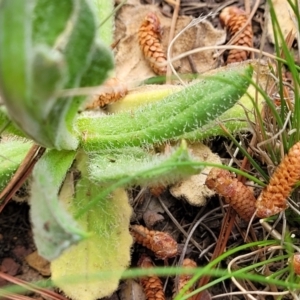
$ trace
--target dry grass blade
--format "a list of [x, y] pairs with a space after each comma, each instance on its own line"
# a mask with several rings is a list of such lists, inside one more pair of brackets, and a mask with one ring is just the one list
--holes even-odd
[[[226, 214], [224, 219], [223, 220], [221, 228], [221, 231], [219, 235], [218, 242], [214, 250], [211, 260], [212, 261], [217, 258], [220, 254], [224, 252], [226, 245], [235, 221], [236, 213], [230, 206]], [[207, 284], [210, 280], [210, 276], [203, 276], [205, 277], [201, 277], [198, 283], [198, 288], [202, 287]], [[199, 293], [193, 297], [193, 300], [202, 300], [202, 294], [203, 296], [205, 291]]]
[[[229, 205], [229, 209], [227, 211], [222, 223], [221, 229], [217, 243], [210, 261], [212, 261], [215, 259], [224, 252], [230, 235], [235, 221], [236, 215], [237, 214], [235, 210], [230, 206]], [[210, 280], [210, 276], [205, 276], [199, 279], [198, 286], [200, 288], [207, 284]], [[248, 164], [248, 160], [244, 157], [241, 167], [242, 170], [248, 170], [249, 165]], [[199, 293], [193, 297], [193, 300], [198, 300], [203, 299], [200, 297], [204, 296], [205, 291]], [[238, 178], [239, 181], [244, 182], [245, 178], [239, 175]]]
[[[170, 0], [172, 1], [168, 0], [167, 2], [173, 5], [174, 5], [174, 9], [173, 14], [170, 31], [168, 45], [170, 45], [174, 36], [175, 32], [175, 28], [177, 20], [179, 13], [181, 0], [174, 0], [176, 1]], [[169, 66], [168, 64], [166, 73], [167, 79], [166, 83], [170, 83], [171, 71], [170, 64]], [[172, 54], [173, 53], [170, 53], [170, 57]]]
[[[33, 292], [38, 293], [52, 300], [68, 300], [65, 297], [52, 291], [42, 288], [38, 287], [33, 284], [11, 276], [2, 272], [0, 272], [0, 277], [7, 281], [8, 281], [16, 285], [23, 287], [28, 290]], [[15, 294], [8, 293], [7, 295], [3, 290], [0, 294], [0, 296], [4, 295], [8, 299], [33, 299], [31, 298], [15, 298], [19, 296], [21, 297], [25, 297]]]

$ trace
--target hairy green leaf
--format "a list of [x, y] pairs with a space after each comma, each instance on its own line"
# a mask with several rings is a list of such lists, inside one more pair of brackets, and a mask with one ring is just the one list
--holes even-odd
[[130, 178], [130, 181], [125, 184], [128, 185], [142, 185], [171, 184], [182, 178], [198, 173], [200, 170], [184, 164], [186, 162], [192, 162], [193, 160], [188, 151], [187, 144], [183, 141], [180, 147], [179, 147], [168, 154], [150, 154], [138, 148], [128, 148], [106, 152], [104, 151], [98, 154], [93, 154], [90, 156], [89, 169], [91, 179], [102, 185], [112, 184], [125, 178]]
[[52, 260], [60, 255], [64, 250], [88, 236], [89, 235], [79, 229], [77, 224], [67, 212], [63, 208], [61, 204], [58, 200], [58, 193], [65, 176], [72, 164], [76, 153], [72, 151], [65, 151], [49, 150], [38, 162], [35, 167], [33, 173], [33, 179], [31, 191], [31, 217], [35, 243], [40, 254], [48, 260]]
[[[91, 233], [91, 236], [78, 244], [73, 246], [51, 263], [52, 279], [58, 287], [64, 291], [67, 296], [75, 300], [95, 300], [110, 295], [113, 291], [117, 289], [120, 278], [123, 272], [130, 263], [130, 248], [132, 244], [132, 238], [129, 232], [129, 224], [132, 211], [126, 192], [119, 188], [108, 197], [102, 199], [77, 220], [81, 227]], [[60, 195], [61, 200], [68, 211], [75, 215], [79, 209], [90, 202], [94, 197], [100, 193], [103, 189], [89, 180], [87, 172], [86, 159], [85, 155], [79, 155], [76, 159], [78, 163], [77, 168], [74, 175], [70, 174], [65, 182]], [[100, 280], [94, 281], [91, 275], [97, 272], [106, 272], [111, 270], [115, 271], [113, 276]], [[81, 278], [80, 282], [75, 285], [61, 282], [66, 276], [71, 276]], [[75, 195], [73, 192], [73, 186], [75, 189]]]
[[[62, 90], [76, 87], [101, 84], [105, 79], [109, 70], [113, 67], [112, 56], [110, 50], [99, 43], [96, 38], [96, 25], [94, 9], [90, 2], [86, 0], [68, 0], [57, 3], [53, 1], [37, 0], [22, 1], [14, 0], [3, 0], [0, 12], [0, 88], [4, 102], [13, 121], [30, 137], [38, 143], [48, 148], [65, 149], [76, 149], [78, 145], [78, 139], [74, 133], [75, 129], [73, 122], [79, 107], [85, 97], [60, 97]], [[92, 75], [87, 74], [92, 70]]]
[[11, 121], [8, 115], [6, 108], [2, 105], [0, 105], [0, 132], [1, 134], [5, 133], [6, 134], [15, 135], [19, 137], [23, 137], [24, 138], [26, 136], [24, 132], [23, 132], [16, 126], [14, 122]]
[[16, 170], [25, 157], [27, 153], [32, 145], [31, 142], [15, 139], [8, 139], [10, 140], [5, 139], [5, 140], [0, 142], [0, 191], [2, 191], [9, 181], [14, 174]]
[[132, 112], [123, 112], [118, 114], [101, 117], [90, 117], [82, 116], [78, 118], [77, 124], [80, 132], [81, 144], [84, 149], [88, 151], [93, 151], [97, 149], [114, 148], [129, 146], [134, 146], [147, 145], [164, 141], [194, 130], [203, 126], [233, 106], [247, 90], [252, 73], [252, 66], [244, 67], [235, 66], [223, 72], [221, 72], [217, 75], [203, 79], [196, 83], [178, 92], [166, 97], [162, 101], [144, 106]]

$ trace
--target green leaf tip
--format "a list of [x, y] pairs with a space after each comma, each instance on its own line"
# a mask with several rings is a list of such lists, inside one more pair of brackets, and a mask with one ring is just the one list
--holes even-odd
[[73, 150], [78, 147], [79, 142], [75, 133], [74, 122], [78, 109], [85, 97], [60, 97], [62, 90], [86, 86], [93, 86], [101, 84], [113, 67], [113, 57], [110, 49], [97, 40], [97, 27], [95, 17], [95, 8], [89, 0], [67, 0], [58, 2], [43, 0], [20, 1], [16, 0], [3, 0], [0, 12], [0, 88], [3, 100], [11, 118], [25, 133], [37, 143], [45, 147], [58, 149]]
[[168, 96], [159, 102], [146, 105], [132, 112], [128, 111], [117, 114], [100, 117], [80, 116], [77, 121], [77, 125], [80, 132], [81, 145], [87, 151], [93, 151], [101, 149], [105, 149], [120, 148], [128, 146], [147, 146], [174, 138], [197, 129], [219, 116], [234, 105], [247, 90], [253, 70], [251, 66], [244, 67], [238, 66], [232, 66], [232, 67], [211, 77], [207, 77], [187, 87], [180, 91]]

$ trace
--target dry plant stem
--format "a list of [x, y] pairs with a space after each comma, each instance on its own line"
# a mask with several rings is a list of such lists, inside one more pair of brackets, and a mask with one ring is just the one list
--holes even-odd
[[[285, 38], [285, 42], [288, 49], [291, 50], [292, 46], [293, 43], [296, 37], [296, 34], [292, 31], [294, 30], [290, 30], [286, 37]], [[284, 52], [283, 48], [280, 52], [280, 57], [285, 58]]]
[[[215, 247], [211, 260], [212, 261], [215, 259], [224, 252], [227, 242], [232, 230], [236, 217], [236, 211], [231, 208], [230, 205], [227, 211], [221, 227], [221, 231], [218, 238], [216, 247]], [[203, 286], [209, 282], [210, 278], [209, 276], [204, 276], [206, 277], [203, 277], [199, 280], [198, 287], [202, 287]], [[241, 170], [247, 170], [248, 168], [248, 160], [245, 158], [242, 163], [241, 168]], [[241, 182], [245, 180], [245, 178], [239, 175], [238, 178]], [[201, 292], [198, 295], [194, 297], [194, 300], [201, 296]]]
[[250, 52], [261, 54], [271, 59], [275, 60], [279, 60], [278, 57], [267, 52], [257, 49], [249, 47], [242, 46], [228, 45], [219, 45], [221, 46], [216, 45], [214, 46], [209, 46], [196, 48], [192, 50], [188, 51], [185, 52], [170, 59], [170, 63], [179, 60], [188, 56], [191, 55], [204, 51], [210, 50], [214, 50], [223, 49], [224, 51], [227, 50], [233, 49], [249, 51]]
[[[277, 65], [273, 64], [272, 66], [276, 71], [274, 75], [275, 77], [276, 75], [276, 81], [279, 81], [277, 84], [279, 85], [282, 81], [283, 85], [283, 96], [289, 110], [293, 112], [293, 105], [291, 101], [290, 96], [289, 90], [291, 90], [291, 88], [289, 89], [285, 83], [287, 82], [287, 77], [286, 79], [285, 73], [282, 72], [282, 77], [280, 82], [279, 80], [279, 74], [278, 70]], [[295, 35], [291, 30], [285, 38], [285, 43], [288, 49], [291, 50], [292, 44], [295, 38]], [[278, 88], [276, 84], [274, 82], [274, 84], [270, 90], [269, 94], [273, 94], [277, 92]], [[282, 49], [280, 53], [280, 58], [285, 59], [285, 55]], [[276, 100], [278, 101], [274, 100], [275, 104], [275, 105], [279, 106], [281, 103], [280, 99]]]
[[[187, 237], [178, 262], [179, 266], [180, 265], [183, 263], [185, 254], [187, 250], [189, 243], [189, 242], [195, 231], [202, 222], [210, 215], [215, 214], [219, 209], [220, 211], [220, 207], [218, 207], [214, 209], [209, 211], [209, 212], [197, 219], [197, 221], [192, 227], [192, 228], [189, 233], [188, 237]], [[178, 284], [178, 276], [176, 276], [175, 281], [175, 286], [179, 285]], [[202, 253], [206, 250], [204, 250], [200, 252]], [[229, 231], [229, 235], [230, 233], [232, 231]]]
[[[265, 10], [265, 18], [262, 30], [261, 43], [259, 49], [259, 54], [257, 59], [260, 61], [262, 59], [263, 53], [263, 49], [266, 43], [267, 39], [268, 26], [268, 22], [270, 17], [269, 9], [269, 5], [266, 5]], [[256, 85], [259, 85], [259, 79], [260, 69], [260, 65], [258, 65], [257, 74], [255, 81]], [[256, 88], [255, 91], [255, 100], [257, 103], [259, 92]], [[257, 113], [255, 112], [255, 120], [259, 125], [258, 116], [257, 118]], [[253, 10], [255, 12], [258, 7], [258, 5], [260, 1], [258, 0], [255, 4], [256, 8], [255, 11]], [[251, 52], [251, 58], [254, 58], [253, 52]], [[254, 14], [251, 13], [251, 20], [254, 15]]]
[[161, 33], [162, 29], [161, 28], [160, 21], [156, 14], [150, 11], [146, 16], [139, 29], [138, 36], [139, 40], [139, 44], [142, 51], [146, 60], [148, 61], [150, 66], [155, 73], [159, 75], [165, 75], [167, 67], [167, 60], [161, 42]]
[[108, 88], [112, 91], [111, 92], [107, 92], [97, 95], [94, 96], [91, 101], [87, 104], [85, 108], [88, 109], [94, 109], [99, 107], [103, 107], [108, 104], [115, 102], [123, 98], [128, 92], [128, 90], [125, 84], [118, 79], [116, 78], [110, 78], [104, 82], [104, 87]]
[[248, 14], [250, 14], [251, 9], [251, 5], [249, 0], [245, 0], [244, 2], [245, 12]]
[[[235, 35], [247, 23], [248, 17], [246, 13], [242, 10], [236, 7], [227, 7], [221, 12], [220, 17], [221, 23], [227, 28], [231, 35]], [[250, 22], [245, 28], [238, 38], [232, 43], [235, 45], [253, 47], [253, 36], [252, 27]], [[235, 62], [240, 62], [246, 60], [250, 57], [251, 52], [242, 50], [238, 50], [232, 49], [234, 50], [230, 50], [226, 62], [227, 64]]]
[[288, 207], [287, 198], [290, 194], [293, 187], [300, 178], [300, 141], [291, 148], [280, 164], [276, 169], [271, 178], [269, 183], [263, 190], [259, 196], [256, 203], [257, 211], [257, 216], [260, 218], [265, 218], [279, 213], [284, 210]]
[[[218, 256], [224, 252], [226, 245], [235, 221], [236, 213], [231, 207], [229, 207], [224, 219], [223, 220], [221, 228], [221, 233], [220, 231], [218, 242], [214, 250], [211, 260], [212, 261], [218, 257]], [[210, 280], [210, 276], [203, 276], [205, 277], [201, 277], [198, 283], [198, 288], [202, 287], [207, 284]], [[201, 296], [203, 292], [200, 292], [191, 299], [196, 300], [201, 299]]]
[[[27, 283], [27, 282], [20, 279], [4, 273], [2, 272], [0, 272], [0, 277], [7, 281], [8, 281], [19, 286], [21, 286], [32, 292], [38, 293], [44, 296], [48, 299], [59, 300], [68, 300], [68, 299], [59, 294], [56, 293], [50, 290], [44, 289], [45, 288], [40, 288], [31, 283]], [[4, 295], [0, 293], [0, 296]], [[5, 295], [6, 299], [8, 296]]]
[[31, 300], [34, 298], [28, 298], [30, 297], [15, 294], [15, 295], [10, 296], [5, 298], [5, 299], [10, 300]]
[[[290, 96], [289, 90], [291, 90], [291, 88], [289, 89], [285, 84], [283, 87], [283, 95], [288, 108], [291, 111], [293, 111], [293, 106]], [[294, 42], [295, 38], [296, 35], [291, 30], [287, 35], [285, 38], [285, 42], [288, 49], [291, 50], [293, 42]], [[281, 78], [281, 79], [283, 83], [287, 81], [287, 79], [284, 73], [282, 73], [283, 78]], [[281, 58], [285, 59], [284, 51], [282, 50], [281, 49], [280, 56]], [[279, 79], [279, 73], [277, 68], [276, 67], [277, 73], [276, 71], [276, 75]], [[279, 102], [280, 104], [280, 101]]]
[[[166, 213], [170, 218], [174, 224], [175, 224], [178, 229], [184, 236], [184, 237], [188, 239], [190, 235], [187, 233], [172, 214], [164, 203], [164, 201], [160, 198], [162, 197], [158, 197], [160, 204], [163, 208]], [[203, 249], [200, 246], [192, 237], [190, 240], [193, 245], [194, 245], [201, 253]]]
[[[269, 265], [265, 265], [264, 272], [264, 276], [268, 277], [272, 275], [272, 271], [271, 273]], [[269, 284], [269, 288], [271, 291], [271, 292], [275, 293], [275, 294], [279, 292], [277, 286], [273, 284]]]
[[[176, 1], [174, 4], [175, 7], [174, 8], [173, 14], [170, 31], [169, 36], [168, 46], [169, 45], [170, 45], [173, 39], [175, 32], [175, 28], [179, 12], [180, 6], [180, 0], [174, 0]], [[171, 73], [172, 75], [171, 69], [169, 64], [167, 65], [166, 78], [166, 83], [169, 84], [171, 83]], [[170, 56], [172, 56], [172, 52], [170, 52]]]
[[[247, 295], [248, 295], [248, 291], [249, 289], [253, 290], [257, 290], [257, 288], [251, 282], [251, 281], [244, 279], [238, 279], [233, 281], [238, 283], [236, 285], [238, 289]], [[231, 270], [234, 271], [238, 271], [240, 269], [238, 265], [236, 264], [232, 264], [232, 266]], [[249, 295], [249, 298], [248, 297], [245, 299], [249, 300], [247, 299], [253, 299], [251, 295]], [[261, 300], [263, 299], [258, 298]]]
[[[143, 287], [145, 295], [147, 300], [164, 300], [165, 298], [162, 281], [157, 277], [157, 276], [153, 275], [148, 277], [144, 277], [140, 279], [140, 282]], [[144, 255], [140, 259], [138, 263], [138, 266], [142, 268], [153, 268], [154, 266], [152, 260], [148, 257]]]
[[11, 198], [17, 191], [22, 185], [30, 174], [35, 164], [41, 156], [42, 156], [46, 149], [37, 145], [33, 145], [27, 154], [23, 161], [18, 168], [16, 172], [10, 181], [1, 193], [0, 196], [0, 200], [3, 199], [1, 202], [0, 207], [0, 213]]
[[[272, 295], [277, 296], [286, 295], [290, 293], [289, 291], [281, 292], [270, 292], [252, 291], [248, 291], [243, 288], [235, 278], [235, 277], [232, 276], [231, 279], [236, 286], [252, 300], [255, 300], [258, 299], [249, 294], [253, 294], [260, 295], [258, 294], [265, 295]], [[265, 251], [265, 248], [262, 248], [247, 254], [241, 255], [232, 259], [228, 265], [228, 271], [231, 273], [233, 269], [232, 266], [236, 264], [237, 262], [238, 261], [250, 257], [248, 256], [253, 256], [257, 254], [260, 256], [263, 256]], [[274, 247], [278, 249], [279, 249], [283, 248], [280, 246], [278, 247]]]
[[[254, 291], [238, 292], [232, 292], [223, 294], [215, 295], [214, 294], [213, 299], [228, 299], [229, 296], [237, 296], [241, 295], [245, 297], [243, 299], [249, 299], [251, 298], [247, 298], [249, 294], [255, 294], [259, 296], [261, 295], [261, 298], [255, 298], [255, 300], [260, 299], [266, 299], [268, 298], [262, 296], [272, 295], [274, 296], [273, 299], [281, 299], [280, 296], [282, 296], [292, 294], [293, 296], [293, 292], [286, 291], [284, 292], [269, 292], [253, 290]], [[297, 296], [293, 297], [295, 298], [287, 298], [289, 299], [293, 299], [298, 300]], [[235, 299], [241, 299], [243, 298], [237, 297], [239, 298], [232, 298]]]
[[[181, 265], [184, 259], [184, 257], [187, 251], [189, 243], [192, 238], [193, 234], [200, 224], [202, 224], [205, 219], [206, 219], [211, 215], [217, 213], [218, 210], [220, 210], [220, 207], [218, 207], [214, 209], [203, 215], [199, 218], [200, 214], [197, 218], [194, 219], [198, 220], [189, 228], [191, 228], [188, 233], [188, 235], [184, 244], [184, 246], [181, 252], [180, 257], [178, 261], [179, 265]], [[202, 256], [203, 252], [207, 251], [207, 249], [201, 249], [200, 252]], [[217, 240], [216, 236], [212, 233], [213, 238], [214, 238], [216, 242]]]
[[145, 227], [140, 225], [133, 225], [129, 228], [131, 229], [131, 233], [137, 243], [141, 244], [145, 247], [153, 251], [157, 258], [164, 259], [173, 257], [177, 255], [178, 251], [178, 246], [176, 241], [167, 233], [162, 232], [158, 231], [153, 231], [149, 230]]
[[[276, 142], [276, 141], [281, 139], [281, 136], [284, 132], [289, 123], [292, 113], [293, 112], [289, 111], [286, 116], [285, 122], [281, 128], [279, 129], [275, 120], [272, 124], [273, 126], [272, 131], [277, 133], [273, 134], [269, 139], [265, 134], [262, 136], [263, 131], [259, 128], [260, 131], [257, 131], [257, 135], [260, 139], [261, 141], [257, 143], [257, 149], [259, 149], [261, 158], [264, 158], [267, 164], [271, 166], [275, 165], [267, 153], [261, 149], [261, 148], [264, 144], [266, 148], [269, 147], [268, 149], [268, 153], [273, 150], [269, 144], [269, 143], [273, 143], [273, 146]], [[265, 109], [263, 110], [264, 114], [263, 117], [266, 118], [266, 114], [268, 110], [269, 109]], [[281, 145], [281, 149], [282, 157], [284, 154], [283, 149]], [[270, 123], [272, 123], [268, 119], [267, 126], [269, 122]], [[276, 128], [275, 131], [273, 128]]]
[[[203, 18], [199, 16], [198, 18], [194, 19], [184, 28], [178, 33], [176, 35], [171, 41], [168, 46], [167, 53], [168, 67], [172, 70], [173, 74], [179, 81], [183, 86], [186, 86], [186, 84], [181, 78], [175, 69], [172, 63], [174, 60], [171, 59], [171, 51], [175, 42], [185, 31], [194, 26], [195, 26], [202, 21], [206, 19], [205, 18], [213, 14], [210, 13], [209, 15]], [[188, 57], [190, 57], [189, 55]]]
[[217, 168], [213, 168], [208, 175], [205, 183], [207, 187], [216, 191], [221, 196], [225, 197], [225, 201], [229, 204], [236, 210], [240, 217], [246, 221], [250, 221], [255, 212], [255, 204], [256, 200], [254, 196], [253, 191], [246, 186], [232, 175], [229, 171]]

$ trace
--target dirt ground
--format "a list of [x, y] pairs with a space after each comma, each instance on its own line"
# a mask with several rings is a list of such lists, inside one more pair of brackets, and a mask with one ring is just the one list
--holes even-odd
[[[210, 199], [206, 206], [198, 207], [190, 205], [186, 202], [175, 199], [168, 190], [164, 191], [159, 199], [147, 191], [137, 198], [139, 190], [128, 191], [135, 205], [135, 222], [146, 223], [143, 218], [150, 205], [155, 216], [149, 216], [161, 219], [152, 229], [170, 232], [183, 248], [185, 237], [180, 233], [161, 204], [160, 199], [165, 203], [167, 209], [180, 224], [188, 231], [199, 217], [216, 210], [214, 214], [210, 214], [193, 234], [193, 241], [187, 249], [186, 255], [196, 261], [199, 266], [207, 264], [210, 258], [219, 233], [223, 216], [219, 201], [215, 198]], [[11, 201], [2, 212], [0, 218], [0, 271], [13, 277], [28, 281], [36, 281], [48, 277], [42, 275], [38, 266], [39, 271], [29, 266], [25, 258], [36, 250], [33, 242], [30, 221], [28, 216], [29, 208], [28, 203]], [[228, 5], [235, 5], [244, 9], [245, 0], [236, 1], [228, 0], [202, 0], [198, 1], [182, 0], [179, 15], [186, 15], [196, 17], [210, 13]], [[254, 47], [259, 49], [264, 22], [264, 16], [265, 0], [261, 2], [252, 22], [254, 37]], [[218, 153], [224, 161], [230, 157], [224, 145], [230, 143], [223, 138], [219, 138], [209, 142], [212, 151]], [[148, 1], [142, 0], [140, 4], [157, 4], [164, 16], [171, 18], [173, 13], [173, 7], [165, 1]], [[237, 289], [228, 281], [215, 286], [208, 291], [212, 295], [216, 295]], [[152, 254], [143, 247], [135, 245], [132, 257], [132, 266], [136, 266], [137, 260], [141, 253]], [[234, 230], [231, 235], [228, 243], [235, 246], [242, 244], [243, 240], [238, 231]], [[120, 289], [108, 299], [113, 300], [128, 300], [124, 291], [124, 283], [120, 284]], [[172, 279], [166, 279], [166, 295], [169, 300], [172, 296]], [[217, 15], [208, 19], [215, 28], [222, 28]], [[50, 299], [33, 293], [26, 295], [32, 299]], [[272, 44], [266, 43], [264, 50], [273, 52]], [[0, 288], [9, 283], [0, 277]], [[156, 261], [157, 265], [163, 265], [163, 261]], [[245, 299], [241, 296], [230, 299]], [[251, 5], [256, 1], [248, 0]], [[245, 227], [242, 221], [240, 227]], [[169, 266], [174, 262], [169, 260]], [[226, 262], [224, 262], [222, 267], [226, 267]]]

